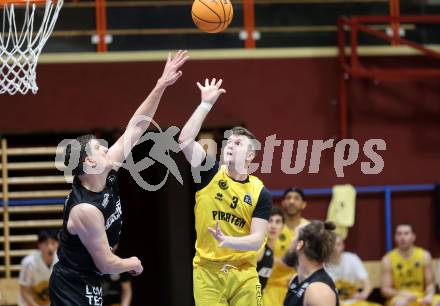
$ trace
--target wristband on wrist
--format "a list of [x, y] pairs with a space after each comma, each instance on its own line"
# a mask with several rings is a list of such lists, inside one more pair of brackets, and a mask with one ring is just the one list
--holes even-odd
[[200, 105], [201, 107], [207, 109], [205, 110], [210, 111], [212, 107], [212, 104], [208, 103], [209, 102], [204, 102], [202, 101]]

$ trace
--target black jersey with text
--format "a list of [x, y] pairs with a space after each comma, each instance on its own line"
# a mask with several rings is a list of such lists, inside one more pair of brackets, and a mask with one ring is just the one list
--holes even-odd
[[320, 282], [325, 284], [329, 286], [331, 290], [335, 293], [336, 297], [336, 304], [327, 306], [339, 306], [339, 299], [335, 285], [331, 278], [324, 269], [319, 269], [302, 282], [300, 284], [299, 281], [298, 276], [295, 276], [289, 287], [284, 303], [284, 306], [304, 306], [304, 297], [307, 289], [309, 285], [316, 282]]
[[264, 249], [264, 253], [262, 258], [257, 264], [257, 271], [258, 273], [261, 286], [261, 289], [264, 289], [269, 278], [272, 272], [272, 269], [274, 261], [274, 254], [270, 247], [266, 244]]
[[116, 171], [111, 171], [107, 177], [106, 188], [100, 192], [93, 192], [83, 187], [78, 177], [74, 178], [72, 189], [65, 203], [62, 229], [60, 233], [60, 245], [58, 251], [59, 263], [71, 269], [81, 272], [94, 272], [99, 274], [99, 271], [95, 265], [91, 256], [77, 235], [70, 234], [67, 229], [67, 223], [71, 209], [75, 206], [82, 203], [86, 203], [94, 206], [102, 212], [104, 219], [104, 225], [109, 244], [112, 247], [118, 243], [121, 231], [122, 223], [122, 213]]

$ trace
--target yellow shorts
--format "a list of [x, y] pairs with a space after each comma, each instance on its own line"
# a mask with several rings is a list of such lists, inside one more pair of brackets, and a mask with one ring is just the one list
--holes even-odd
[[218, 265], [209, 266], [205, 265], [204, 266], [198, 265], [193, 270], [193, 277], [194, 297], [196, 306], [222, 306], [226, 305], [235, 306], [262, 306], [261, 286], [259, 280], [255, 267], [248, 265], [236, 267], [226, 265], [222, 267]]
[[[409, 304], [408, 306], [423, 306], [421, 303], [422, 298], [423, 300], [424, 294], [425, 293], [416, 292], [412, 292], [417, 296], [417, 300]], [[431, 306], [440, 306], [440, 295], [435, 294], [432, 300]], [[389, 306], [393, 306], [398, 302], [400, 298], [399, 296], [396, 296], [391, 299], [392, 300], [387, 301], [386, 305]]]
[[263, 294], [263, 305], [270, 306], [282, 306], [284, 303], [288, 288], [287, 286], [276, 286], [268, 284], [265, 288]]

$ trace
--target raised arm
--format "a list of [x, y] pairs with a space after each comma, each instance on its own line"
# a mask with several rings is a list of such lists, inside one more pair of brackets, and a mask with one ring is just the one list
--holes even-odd
[[105, 224], [103, 215], [97, 208], [89, 204], [83, 203], [75, 206], [71, 210], [67, 226], [68, 229], [71, 234], [78, 235], [81, 241], [87, 249], [99, 271], [104, 274], [119, 274], [125, 272], [129, 272], [135, 275], [142, 273], [143, 268], [138, 258], [134, 257], [123, 259], [112, 253], [110, 247], [105, 231]]
[[251, 233], [248, 235], [239, 237], [227, 236], [222, 233], [220, 226], [218, 221], [216, 224], [216, 229], [208, 228], [209, 231], [216, 240], [219, 241], [219, 247], [226, 247], [238, 250], [245, 251], [258, 251], [264, 242], [267, 229], [268, 221], [264, 219], [258, 218], [252, 218], [251, 227]]
[[176, 55], [173, 57], [169, 54], [162, 76], [160, 77], [152, 91], [144, 101], [138, 108], [130, 120], [124, 133], [113, 146], [109, 149], [108, 153], [114, 165], [114, 169], [117, 170], [124, 161], [134, 146], [147, 129], [150, 123], [150, 120], [153, 118], [165, 89], [169, 86], [173, 85], [182, 75], [182, 71], [179, 70], [188, 58], [187, 51], [178, 51]]
[[196, 83], [201, 92], [201, 104], [196, 109], [190, 118], [184, 126], [179, 136], [179, 144], [186, 158], [194, 168], [200, 166], [206, 156], [206, 154], [202, 146], [197, 142], [195, 140], [200, 131], [202, 124], [212, 107], [216, 102], [220, 95], [226, 92], [225, 90], [221, 88], [222, 82], [221, 78], [217, 83], [215, 78], [210, 81], [206, 78], [204, 87], [199, 83]]

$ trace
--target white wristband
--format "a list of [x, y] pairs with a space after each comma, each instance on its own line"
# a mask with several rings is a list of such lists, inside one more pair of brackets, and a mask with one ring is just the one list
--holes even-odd
[[208, 111], [210, 111], [213, 105], [207, 102], [201, 102], [200, 106], [203, 108], [204, 108]]

